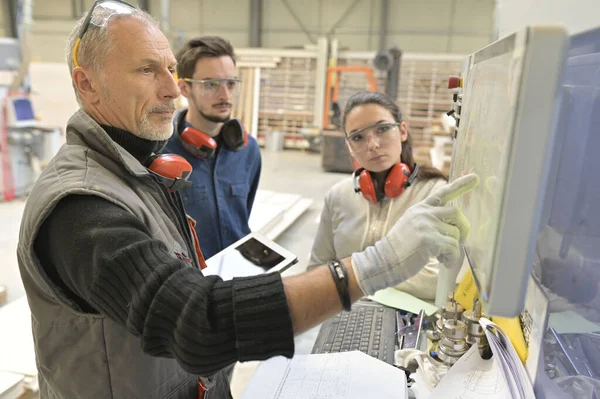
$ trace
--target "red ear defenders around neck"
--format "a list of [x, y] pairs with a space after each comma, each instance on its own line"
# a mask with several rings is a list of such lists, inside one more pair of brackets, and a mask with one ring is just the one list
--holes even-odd
[[378, 186], [376, 180], [371, 177], [371, 172], [363, 168], [359, 168], [353, 172], [354, 192], [361, 193], [363, 197], [373, 204], [377, 203], [383, 199], [384, 195], [390, 198], [398, 198], [415, 180], [420, 167], [417, 164], [411, 174], [410, 168], [405, 163], [397, 163], [389, 171], [386, 177], [383, 189]]
[[[177, 122], [177, 138], [186, 151], [198, 158], [203, 159], [209, 159], [213, 157], [217, 149], [217, 142], [211, 137], [205, 133], [197, 129], [190, 127], [184, 127], [184, 119], [187, 112], [186, 110], [179, 115]], [[232, 151], [237, 151], [246, 146], [248, 142], [248, 136], [244, 127], [239, 119], [234, 118], [224, 123], [220, 132], [225, 148]]]
[[193, 183], [188, 181], [188, 179], [192, 172], [192, 167], [186, 159], [178, 155], [172, 154], [155, 154], [150, 157], [146, 163], [146, 166], [153, 175], [157, 176], [166, 187], [171, 191], [176, 191], [181, 189], [190, 187]]

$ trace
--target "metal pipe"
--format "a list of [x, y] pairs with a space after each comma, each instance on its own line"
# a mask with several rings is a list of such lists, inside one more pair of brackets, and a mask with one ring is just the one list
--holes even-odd
[[162, 32], [170, 39], [171, 36], [170, 31], [170, 0], [161, 0], [160, 7], [161, 5], [161, 16], [160, 23]]
[[381, 0], [380, 2], [381, 10], [380, 8], [379, 41], [379, 51], [386, 49], [386, 41], [388, 32], [389, 10], [389, 0]]
[[[400, 30], [396, 31], [392, 30], [387, 33], [393, 35], [438, 36], [447, 34], [447, 30], [439, 31], [426, 31]], [[219, 30], [224, 35], [228, 33], [248, 33], [248, 28], [238, 28], [228, 27], [224, 29], [218, 26], [205, 25], [201, 26], [199, 24], [199, 29], [201, 32], [206, 31], [212, 31]], [[466, 36], [484, 38], [489, 38], [489, 32], [463, 31], [454, 31], [454, 35], [459, 36]], [[341, 30], [341, 28], [337, 35], [367, 35], [374, 32], [367, 29], [355, 29]], [[271, 29], [262, 29], [262, 34], [275, 33], [298, 33], [298, 30], [293, 28], [271, 28]], [[49, 33], [56, 34], [55, 30], [38, 27], [35, 32], [39, 34]], [[36, 20], [51, 21], [62, 21], [65, 20], [58, 17], [51, 17], [45, 18], [36, 16]], [[317, 35], [319, 34], [318, 30], [314, 29], [307, 31], [311, 34]]]
[[447, 34], [447, 38], [446, 52], [451, 52], [454, 25], [454, 19], [456, 12], [456, 6], [457, 8], [456, 0], [451, 0], [451, 7], [449, 21], [449, 26]]
[[368, 47], [367, 47], [370, 51], [372, 48], [373, 31], [374, 19], [374, 11], [373, 13], [374, 8], [374, 4], [375, 0], [371, 0], [371, 3], [369, 17], [369, 21], [368, 32], [369, 30], [368, 39]]
[[312, 44], [316, 44], [316, 40], [313, 37], [310, 32], [306, 27], [301, 20], [293, 10], [289, 4], [287, 0], [281, 0], [282, 3], [287, 9], [296, 22], [300, 28], [306, 35], [309, 39]]
[[79, 18], [80, 12], [79, 14], [78, 4], [79, 4], [78, 0], [73, 0], [71, 1], [71, 5], [72, 19], [74, 19], [75, 20]]
[[250, 13], [249, 36], [249, 47], [261, 47], [262, 29], [262, 22], [263, 18], [262, 11], [262, 0], [250, 0]]
[[4, 2], [6, 6], [4, 10], [5, 21], [6, 31], [7, 36], [15, 38], [19, 38], [19, 29], [17, 19], [18, 0], [9, 0]]
[[150, 9], [149, 0], [140, 0], [139, 3], [140, 8], [145, 11], [149, 13], [150, 11]]
[[330, 35], [334, 33], [337, 28], [345, 19], [354, 8], [361, 0], [355, 0], [342, 14], [340, 17], [329, 30], [326, 35]]

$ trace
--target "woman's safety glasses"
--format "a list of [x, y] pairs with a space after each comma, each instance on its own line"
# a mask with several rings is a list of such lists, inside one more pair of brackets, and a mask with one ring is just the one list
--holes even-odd
[[383, 122], [353, 131], [347, 138], [351, 151], [355, 153], [359, 153], [367, 151], [369, 148], [369, 143], [374, 139], [380, 147], [398, 138], [398, 130], [399, 123]]

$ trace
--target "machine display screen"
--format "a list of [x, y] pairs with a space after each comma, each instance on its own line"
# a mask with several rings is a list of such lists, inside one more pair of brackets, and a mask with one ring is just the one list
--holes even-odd
[[469, 173], [477, 173], [480, 178], [480, 183], [472, 192], [457, 199], [456, 204], [463, 212], [469, 221], [472, 229], [465, 242], [465, 251], [483, 297], [489, 294], [490, 280], [493, 270], [496, 245], [502, 214], [505, 185], [511, 153], [511, 142], [516, 110], [518, 109], [519, 91], [524, 48], [516, 45], [515, 36], [511, 36], [485, 51], [477, 53], [470, 66], [464, 88], [464, 98], [459, 137], [455, 145], [451, 172], [452, 180]]
[[14, 110], [15, 118], [17, 122], [30, 121], [35, 120], [35, 117], [31, 101], [26, 98], [19, 98], [11, 100], [13, 104]]

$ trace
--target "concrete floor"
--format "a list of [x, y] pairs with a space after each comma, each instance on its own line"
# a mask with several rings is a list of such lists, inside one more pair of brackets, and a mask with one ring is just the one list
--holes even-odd
[[[263, 166], [259, 188], [262, 189], [297, 194], [314, 199], [313, 205], [291, 226], [277, 239], [278, 243], [298, 256], [299, 262], [283, 274], [287, 275], [296, 274], [305, 270], [316, 231], [325, 193], [334, 184], [348, 176], [347, 174], [325, 173], [321, 167], [321, 155], [299, 151], [268, 152], [263, 150]], [[18, 240], [18, 232], [24, 204], [23, 199], [9, 202], [0, 202], [0, 284], [7, 287], [9, 302], [24, 295], [18, 270], [15, 251]], [[258, 362], [247, 362], [236, 366], [232, 383], [232, 391], [235, 398], [239, 398]], [[319, 328], [316, 328], [296, 337], [296, 354], [309, 354]]]

